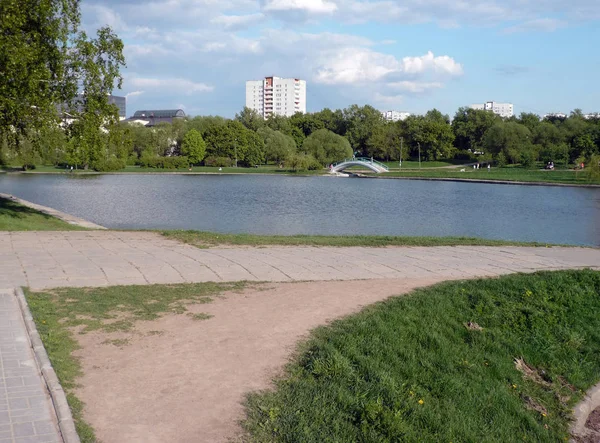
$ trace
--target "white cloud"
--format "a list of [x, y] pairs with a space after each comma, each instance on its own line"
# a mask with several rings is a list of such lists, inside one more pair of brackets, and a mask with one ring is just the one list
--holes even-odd
[[374, 100], [376, 104], [389, 106], [394, 107], [399, 106], [404, 100], [404, 96], [400, 95], [389, 95], [383, 94], [377, 91], [374, 95]]
[[341, 50], [329, 51], [320, 54], [321, 62], [316, 70], [315, 81], [327, 84], [353, 84], [380, 81], [390, 74], [395, 77], [404, 75], [415, 76], [434, 74], [457, 76], [463, 73], [462, 65], [449, 56], [436, 56], [430, 51], [425, 55], [417, 57], [404, 57], [401, 61], [391, 55], [373, 51], [367, 48], [349, 47]]
[[354, 48], [350, 47], [342, 50], [336, 50], [329, 53], [322, 54], [322, 64], [317, 69], [315, 80], [322, 83], [329, 84], [350, 84], [378, 80], [390, 73], [397, 71], [399, 66], [399, 62], [394, 56], [380, 53], [364, 48]]
[[541, 18], [527, 21], [516, 25], [505, 28], [503, 32], [508, 34], [512, 33], [534, 31], [548, 32], [552, 32], [567, 25], [567, 23], [562, 20], [555, 19], [551, 18]]
[[260, 13], [254, 13], [256, 14], [240, 15], [220, 15], [212, 19], [211, 22], [212, 24], [221, 25], [226, 29], [230, 30], [239, 29], [244, 29], [262, 22], [265, 18], [264, 14]]
[[431, 70], [451, 75], [461, 75], [463, 71], [461, 64], [454, 61], [454, 59], [448, 56], [437, 56], [436, 58], [430, 50], [427, 54], [417, 57], [404, 57], [402, 60], [401, 71], [411, 74], [419, 74]]
[[138, 91], [133, 91], [129, 93], [128, 93], [124, 96], [128, 99], [144, 94], [145, 91], [141, 90], [136, 90]]
[[439, 82], [430, 82], [408, 81], [401, 81], [399, 82], [395, 82], [389, 83], [389, 87], [396, 89], [406, 91], [415, 94], [426, 92], [434, 89], [438, 89], [443, 87], [443, 83]]
[[126, 79], [125, 84], [132, 87], [165, 91], [174, 91], [188, 95], [201, 92], [209, 92], [214, 90], [214, 88], [204, 83], [198, 83], [190, 80], [179, 78], [155, 78], [133, 77]]
[[338, 6], [333, 2], [326, 0], [267, 0], [263, 8], [264, 11], [271, 12], [300, 11], [312, 14], [328, 14], [332, 13], [338, 9]]

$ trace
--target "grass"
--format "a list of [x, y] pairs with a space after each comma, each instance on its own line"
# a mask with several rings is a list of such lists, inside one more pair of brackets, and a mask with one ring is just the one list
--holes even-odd
[[283, 377], [275, 381], [275, 390], [253, 394], [248, 397], [246, 427], [248, 441], [261, 442], [418, 442], [509, 442], [524, 441], [551, 442], [567, 440], [572, 407], [600, 377], [600, 272], [586, 270], [536, 273], [532, 275], [516, 275], [493, 279], [446, 283], [427, 288], [368, 307], [360, 313], [315, 330], [288, 366]]
[[78, 226], [72, 225], [54, 217], [40, 212], [10, 200], [6, 199], [0, 197], [0, 231], [49, 231], [82, 230], [86, 229]]
[[508, 168], [493, 168], [488, 172], [487, 168], [476, 170], [467, 167], [464, 172], [460, 172], [460, 169], [432, 169], [410, 170], [396, 170], [386, 173], [380, 174], [380, 176], [395, 177], [429, 178], [434, 179], [442, 178], [463, 179], [516, 181], [531, 182], [573, 184], [600, 184], [600, 180], [590, 180], [589, 176], [586, 172], [569, 170], [556, 170], [552, 171], [540, 170], [532, 170], [518, 167]]
[[266, 246], [270, 245], [289, 246], [327, 246], [340, 247], [363, 246], [373, 247], [396, 246], [524, 246], [551, 246], [545, 243], [493, 240], [465, 237], [425, 237], [391, 236], [325, 236], [303, 235], [285, 236], [275, 235], [227, 234], [198, 231], [186, 231], [173, 230], [161, 232], [164, 236], [202, 248], [225, 245], [246, 246]]
[[[245, 287], [245, 283], [218, 284], [214, 283], [136, 286], [122, 286], [103, 288], [66, 288], [43, 292], [24, 291], [38, 330], [53, 366], [64, 389], [75, 421], [78, 434], [84, 443], [96, 441], [93, 429], [83, 419], [83, 404], [74, 394], [78, 378], [82, 373], [81, 365], [73, 353], [80, 347], [74, 337], [75, 329], [81, 333], [97, 330], [105, 332], [121, 332], [132, 331], [136, 321], [145, 320], [153, 320], [166, 313], [187, 313], [186, 305], [198, 303], [208, 303], [216, 296], [226, 291], [237, 291]], [[128, 344], [128, 338], [107, 339], [106, 344], [122, 347]], [[160, 335], [162, 331], [151, 331], [149, 335]], [[202, 318], [202, 314], [198, 314], [198, 320]]]

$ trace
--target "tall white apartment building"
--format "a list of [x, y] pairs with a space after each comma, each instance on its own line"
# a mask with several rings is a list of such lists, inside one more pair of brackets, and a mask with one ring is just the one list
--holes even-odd
[[382, 117], [383, 115], [384, 120], [389, 121], [395, 122], [398, 121], [402, 121], [409, 117], [411, 114], [407, 112], [393, 111], [381, 111]]
[[496, 114], [502, 117], [512, 117], [514, 114], [514, 107], [512, 103], [501, 103], [490, 101], [483, 104], [473, 104], [469, 107], [472, 109], [491, 111]]
[[253, 109], [262, 115], [265, 119], [272, 115], [291, 116], [298, 112], [306, 113], [306, 81], [294, 78], [267, 77], [263, 80], [249, 81], [246, 82], [246, 107]]

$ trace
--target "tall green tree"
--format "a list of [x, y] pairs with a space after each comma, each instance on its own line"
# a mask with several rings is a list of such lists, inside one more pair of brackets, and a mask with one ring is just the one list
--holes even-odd
[[256, 110], [246, 107], [244, 107], [240, 113], [235, 115], [235, 120], [240, 122], [247, 128], [253, 131], [256, 131], [261, 128], [265, 126], [265, 121], [261, 114], [259, 114]]
[[320, 164], [325, 166], [332, 163], [351, 157], [353, 152], [349, 142], [346, 138], [338, 135], [326, 129], [320, 129], [311, 134], [304, 142], [302, 149], [305, 153], [312, 155]]
[[343, 111], [343, 115], [345, 120], [346, 128], [345, 136], [351, 144], [352, 149], [362, 155], [366, 155], [368, 151], [368, 142], [380, 126], [383, 126], [384, 122], [381, 112], [371, 106], [367, 105], [360, 107], [357, 105], [352, 105]]
[[502, 122], [501, 117], [489, 111], [480, 110], [476, 110], [466, 107], [460, 107], [456, 113], [452, 122], [452, 129], [455, 136], [455, 140], [454, 144], [457, 149], [462, 150], [480, 151], [483, 150], [483, 138], [488, 129], [498, 123]]
[[485, 133], [483, 144], [485, 150], [496, 157], [500, 155], [512, 163], [519, 163], [522, 159], [523, 154], [532, 149], [531, 142], [531, 133], [527, 127], [521, 124], [514, 122], [502, 122], [496, 124]]
[[200, 132], [194, 129], [192, 129], [184, 135], [181, 147], [181, 151], [182, 155], [187, 156], [190, 164], [195, 165], [199, 164], [204, 158], [206, 153], [206, 144], [201, 135]]
[[266, 160], [278, 163], [283, 161], [292, 154], [296, 152], [296, 144], [293, 138], [278, 131], [275, 131], [267, 127], [259, 129], [257, 133], [262, 137], [264, 144], [264, 149]]

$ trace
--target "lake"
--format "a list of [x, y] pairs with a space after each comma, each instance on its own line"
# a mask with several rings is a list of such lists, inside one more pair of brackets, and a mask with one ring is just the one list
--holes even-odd
[[350, 178], [237, 175], [101, 175], [88, 176], [0, 174], [0, 191], [72, 214], [110, 228], [125, 229], [190, 229], [228, 233], [346, 235], [468, 236], [496, 239], [545, 242], [600, 246], [600, 188], [584, 188], [507, 185], [456, 182]]

